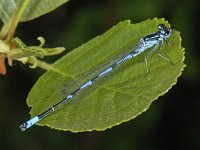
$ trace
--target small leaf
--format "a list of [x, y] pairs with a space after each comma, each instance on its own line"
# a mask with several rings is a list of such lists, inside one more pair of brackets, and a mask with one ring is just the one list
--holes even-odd
[[5, 56], [5, 54], [10, 51], [10, 47], [5, 43], [1, 40], [0, 41], [0, 73], [1, 75], [5, 75], [6, 73]]
[[[147, 53], [146, 52], [126, 62], [83, 91], [77, 94], [73, 99], [41, 121], [37, 124], [43, 126], [45, 125], [55, 129], [76, 132], [96, 130], [104, 130], [111, 127], [130, 120], [147, 110], [152, 102], [160, 96], [166, 93], [176, 82], [182, 71], [185, 66], [183, 62], [184, 58], [184, 50], [181, 46], [181, 37], [178, 35], [170, 46], [163, 45], [161, 49], [161, 53], [172, 61], [173, 65], [159, 57], [155, 51], [149, 59], [149, 79], [146, 78], [146, 70], [144, 60]], [[95, 38], [64, 56], [54, 64], [54, 67], [61, 72], [48, 71], [41, 77], [39, 79], [30, 92], [27, 101], [28, 105], [32, 107], [31, 112], [32, 117], [41, 113], [49, 108], [61, 100], [60, 96], [64, 87], [71, 89], [69, 86], [71, 81], [76, 79], [83, 74], [105, 62], [109, 61], [112, 57], [132, 46], [139, 41], [142, 37], [158, 30], [156, 25], [163, 23], [169, 26], [168, 22], [163, 19], [154, 19], [135, 24], [130, 24], [130, 21], [124, 21], [118, 24], [102, 35]], [[174, 30], [169, 41], [179, 32], [175, 31]]]
[[7, 52], [7, 57], [13, 59], [27, 57], [31, 56], [43, 58], [45, 56], [51, 56], [60, 54], [66, 49], [63, 47], [47, 48], [43, 47], [45, 43], [45, 39], [42, 37], [38, 37], [37, 39], [39, 40], [40, 44], [37, 46], [27, 46], [20, 38], [16, 37], [12, 39], [13, 44], [15, 44], [16, 48], [12, 49], [13, 50], [8, 53]]
[[[69, 0], [30, 0], [30, 2], [25, 11], [21, 19], [21, 21], [28, 21], [34, 19], [47, 13], [54, 10], [55, 9], [61, 5], [68, 1]], [[1, 20], [5, 23], [8, 22], [13, 15], [23, 2], [25, 0], [1, 0], [0, 3], [0, 16]]]
[[1, 75], [5, 75], [6, 73], [5, 59], [5, 58], [1, 53], [0, 55], [0, 73]]
[[[42, 37], [38, 37], [37, 40], [39, 40], [40, 44], [37, 46], [29, 46], [24, 43], [20, 38], [16, 37], [12, 39], [11, 47], [13, 47], [14, 48], [10, 51], [4, 52], [8, 60], [9, 65], [12, 66], [12, 62], [13, 60], [17, 60], [23, 63], [24, 64], [28, 63], [32, 65], [29, 67], [34, 69], [34, 68], [38, 67], [42, 68], [46, 70], [52, 69], [55, 71], [56, 69], [50, 65], [37, 59], [37, 57], [43, 58], [47, 56], [51, 56], [60, 54], [61, 53], [66, 49], [63, 47], [47, 48], [43, 47], [45, 43], [45, 39]], [[1, 41], [0, 40], [0, 46], [4, 44]], [[1, 53], [1, 48], [0, 51]]]

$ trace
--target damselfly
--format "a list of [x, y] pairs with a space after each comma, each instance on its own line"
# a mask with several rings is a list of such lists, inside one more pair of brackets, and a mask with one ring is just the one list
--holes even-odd
[[23, 132], [24, 131], [41, 120], [52, 112], [54, 111], [63, 105], [68, 101], [72, 99], [75, 95], [79, 93], [84, 89], [85, 89], [95, 83], [96, 81], [104, 76], [128, 60], [137, 56], [146, 50], [150, 48], [152, 49], [148, 52], [148, 53], [145, 58], [146, 69], [146, 73], [147, 75], [149, 71], [148, 66], [148, 59], [151, 53], [157, 48], [158, 48], [158, 55], [162, 58], [169, 62], [170, 62], [170, 60], [164, 56], [160, 54], [160, 49], [165, 41], [168, 46], [167, 38], [169, 38], [171, 34], [172, 30], [172, 29], [168, 27], [163, 24], [159, 24], [158, 27], [158, 31], [141, 38], [138, 43], [131, 48], [127, 51], [121, 56], [117, 56], [114, 60], [115, 61], [109, 61], [108, 65], [102, 70], [103, 69], [97, 69], [98, 73], [93, 77], [88, 80], [78, 87], [73, 91], [69, 94], [62, 100], [47, 110], [40, 114], [27, 121], [21, 125], [20, 124], [20, 128]]

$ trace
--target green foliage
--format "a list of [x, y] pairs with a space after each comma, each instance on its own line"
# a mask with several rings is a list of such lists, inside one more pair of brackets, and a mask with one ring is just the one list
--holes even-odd
[[63, 47], [49, 48], [45, 48], [43, 47], [45, 43], [45, 39], [43, 37], [39, 37], [37, 38], [40, 42], [41, 43], [37, 46], [28, 46], [23, 42], [22, 41], [20, 38], [17, 37], [13, 39], [13, 42], [17, 48], [16, 49], [12, 49], [12, 52], [11, 50], [9, 54], [8, 52], [8, 58], [12, 58], [11, 57], [16, 59], [17, 58], [32, 56], [37, 57], [43, 58], [45, 56], [49, 56], [56, 55], [61, 53], [66, 49]]
[[[172, 61], [173, 65], [163, 60], [155, 54], [150, 58], [149, 63], [150, 72], [148, 79], [145, 77], [146, 70], [144, 61], [145, 53], [132, 60], [128, 61], [117, 69], [108, 75], [98, 81], [92, 86], [75, 96], [72, 101], [70, 101], [61, 108], [47, 117], [42, 121], [37, 124], [40, 125], [46, 125], [53, 128], [61, 130], [68, 130], [75, 132], [97, 130], [104, 130], [111, 127], [134, 118], [147, 109], [154, 100], [165, 93], [177, 82], [177, 78], [181, 73], [185, 65], [183, 64], [184, 56], [183, 48], [181, 46], [181, 40], [179, 35], [173, 42], [170, 47], [163, 45], [161, 53], [166, 56]], [[125, 50], [134, 44], [143, 36], [156, 31], [159, 23], [169, 24], [162, 19], [155, 19], [151, 20], [147, 20], [141, 23], [131, 25], [129, 21], [125, 21], [120, 23], [102, 35], [97, 37], [85, 44], [74, 50], [56, 62], [53, 66], [61, 72], [47, 71], [37, 82], [29, 94], [27, 102], [30, 107], [32, 107], [31, 114], [33, 116], [37, 115], [61, 100], [59, 96], [63, 86], [67, 85], [69, 92], [84, 82], [84, 80], [78, 77], [81, 76], [93, 68], [111, 59], [115, 55]], [[70, 82], [78, 79], [80, 80], [77, 85], [71, 86]], [[173, 31], [172, 37], [176, 35], [177, 31]]]
[[[178, 35], [170, 46], [163, 45], [161, 51], [162, 54], [171, 60], [173, 64], [165, 61], [155, 53], [152, 54], [149, 60], [149, 66], [150, 72], [148, 78], [146, 78], [146, 70], [144, 60], [146, 53], [145, 52], [136, 58], [130, 60], [123, 64], [117, 69], [107, 75], [95, 83], [95, 84], [78, 94], [70, 101], [55, 112], [50, 115], [37, 124], [42, 126], [46, 125], [52, 128], [63, 130], [68, 130], [74, 132], [97, 130], [104, 130], [111, 127], [130, 120], [147, 110], [152, 102], [160, 96], [164, 94], [175, 84], [182, 71], [185, 66], [183, 62], [184, 58], [184, 52], [181, 46], [181, 37]], [[28, 105], [32, 108], [30, 113], [32, 117], [44, 111], [61, 100], [61, 95], [63, 87], [67, 88], [68, 92], [75, 89], [78, 86], [89, 79], [81, 76], [92, 69], [109, 60], [114, 56], [122, 52], [136, 43], [142, 37], [157, 30], [157, 25], [163, 23], [169, 26], [168, 22], [164, 21], [164, 19], [154, 19], [152, 20], [147, 20], [137, 24], [130, 24], [130, 21], [124, 21], [118, 24], [102, 35], [95, 38], [64, 56], [52, 66], [61, 72], [49, 71], [42, 76], [41, 76], [30, 92], [27, 101]], [[179, 32], [173, 31], [172, 35], [169, 41]], [[79, 80], [78, 84], [71, 84], [71, 81], [75, 81]]]
[[[40, 45], [38, 46], [28, 46], [24, 43], [18, 38], [13, 39], [16, 29], [17, 26], [20, 21], [27, 21], [31, 19], [33, 19], [51, 11], [64, 3], [68, 1], [69, 0], [47, 0], [40, 1], [34, 0], [13, 0], [7, 1], [4, 0], [0, 1], [0, 17], [4, 24], [0, 32], [1, 44], [7, 45], [7, 49], [0, 49], [0, 52], [2, 52], [4, 57], [8, 58], [8, 63], [11, 67], [12, 65], [13, 60], [16, 60], [21, 62], [24, 64], [29, 63], [31, 68], [34, 68], [39, 67], [44, 69], [47, 70], [51, 69], [56, 70], [48, 64], [44, 62], [37, 59], [36, 57], [38, 57], [42, 58], [45, 56], [49, 56], [56, 55], [62, 53], [65, 49], [64, 47], [48, 48], [44, 48], [43, 46], [45, 42], [44, 38], [42, 37], [38, 37], [39, 42], [40, 40]], [[1, 61], [0, 68], [4, 70], [0, 69], [0, 74], [1, 72], [5, 73], [6, 72], [5, 65], [5, 59], [0, 59]]]
[[[22, 17], [20, 21], [26, 21], [31, 20], [47, 13], [54, 10], [55, 9], [61, 5], [68, 1], [69, 0], [34, 0], [30, 0], [30, 2], [25, 10]], [[1, 0], [0, 3], [0, 16], [1, 20], [5, 23], [9, 21], [12, 16], [13, 16], [17, 9], [19, 9], [20, 5], [25, 1], [23, 0]]]
[[[12, 43], [17, 47], [12, 49], [12, 50], [5, 53], [9, 61], [10, 65], [12, 65], [12, 60], [14, 59], [19, 61], [25, 64], [31, 60], [33, 61], [32, 65], [30, 65], [31, 68], [35, 68], [39, 66], [43, 62], [38, 61], [36, 57], [43, 58], [46, 56], [50, 56], [57, 55], [63, 52], [65, 49], [64, 47], [46, 48], [43, 47], [45, 43], [45, 39], [43, 37], [39, 37], [37, 38], [40, 43], [38, 46], [27, 46], [20, 38], [16, 37], [17, 38], [13, 38]], [[48, 69], [48, 65], [47, 68], [45, 69]]]

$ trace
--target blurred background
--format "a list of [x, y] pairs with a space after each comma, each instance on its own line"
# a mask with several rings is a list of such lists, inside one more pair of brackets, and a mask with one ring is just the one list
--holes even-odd
[[[63, 132], [44, 127], [35, 126], [26, 132], [21, 132], [17, 126], [29, 118], [29, 112], [30, 108], [26, 105], [26, 98], [31, 88], [39, 77], [45, 72], [40, 69], [33, 70], [17, 62], [14, 67], [8, 67], [8, 73], [4, 76], [0, 76], [0, 148], [10, 150], [18, 149], [23, 150], [27, 149], [32, 150], [41, 150], [46, 149], [51, 150], [55, 149], [86, 150], [105, 150], [109, 149], [120, 150], [161, 150], [200, 150], [200, 99], [198, 95], [200, 88], [200, 78], [199, 80], [200, 71], [199, 67], [200, 61], [199, 42], [199, 17], [198, 0], [192, 0], [188, 1], [178, 0], [104, 0], [99, 1], [95, 0], [72, 0], [49, 14], [48, 14], [29, 22], [21, 23], [18, 27], [16, 35], [20, 37], [31, 45], [38, 44], [36, 40], [37, 36], [43, 36], [47, 41], [47, 46], [51, 47], [58, 46], [65, 46], [68, 51], [72, 50], [96, 36], [102, 34], [111, 27], [121, 21], [129, 19], [134, 23], [140, 22], [149, 18], [159, 17], [163, 17], [171, 23], [173, 28], [181, 32], [182, 40], [182, 45], [186, 51], [186, 58], [185, 62], [187, 66], [179, 79], [177, 84], [167, 93], [154, 102], [147, 111], [135, 119], [102, 132], [89, 132], [79, 133]], [[52, 62], [62, 56], [57, 56], [45, 61]]]

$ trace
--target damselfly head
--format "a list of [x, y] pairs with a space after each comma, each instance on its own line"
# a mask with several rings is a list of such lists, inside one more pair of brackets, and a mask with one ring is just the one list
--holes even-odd
[[172, 29], [168, 27], [163, 24], [159, 24], [158, 27], [160, 36], [164, 38], [169, 38], [171, 34]]

